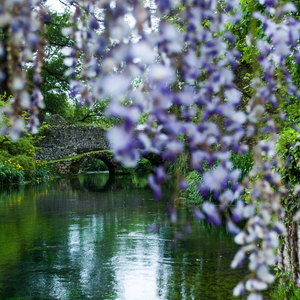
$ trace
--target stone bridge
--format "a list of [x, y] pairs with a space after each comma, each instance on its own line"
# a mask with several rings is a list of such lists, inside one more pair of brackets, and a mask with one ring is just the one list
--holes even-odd
[[106, 138], [106, 130], [98, 126], [87, 126], [65, 125], [56, 125], [48, 127], [48, 128], [40, 133], [43, 138], [38, 142], [36, 146], [41, 148], [41, 152], [36, 153], [36, 159], [41, 160], [51, 160], [49, 161], [58, 160], [67, 157], [75, 156], [76, 155], [93, 151], [106, 150], [110, 150], [109, 144]]
[[107, 166], [109, 170], [110, 175], [114, 175], [115, 174], [115, 170], [119, 165], [113, 161], [113, 152], [110, 150], [102, 150], [100, 151], [94, 151], [71, 157], [56, 161], [52, 161], [51, 163], [55, 168], [59, 174], [77, 174], [81, 168], [82, 164], [86, 161], [92, 158], [96, 158], [102, 160]]
[[[35, 146], [40, 147], [41, 151], [36, 153], [35, 159], [43, 161], [44, 160], [51, 161], [53, 165], [55, 165], [59, 173], [64, 174], [73, 174], [78, 173], [83, 162], [90, 158], [97, 158], [103, 161], [108, 167], [110, 174], [114, 174], [115, 169], [118, 165], [113, 159], [113, 155], [106, 137], [106, 130], [99, 126], [57, 125], [49, 127], [40, 133], [41, 138]], [[154, 166], [162, 162], [160, 157], [153, 155], [147, 155], [146, 157]]]

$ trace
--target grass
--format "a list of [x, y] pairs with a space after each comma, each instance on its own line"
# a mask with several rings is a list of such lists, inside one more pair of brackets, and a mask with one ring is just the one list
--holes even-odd
[[274, 285], [276, 284], [276, 287], [270, 291], [268, 299], [273, 300], [279, 300], [277, 299], [284, 300], [299, 300], [300, 298], [300, 288], [295, 285], [292, 278], [291, 274], [280, 274], [282, 275], [277, 275], [277, 281]]

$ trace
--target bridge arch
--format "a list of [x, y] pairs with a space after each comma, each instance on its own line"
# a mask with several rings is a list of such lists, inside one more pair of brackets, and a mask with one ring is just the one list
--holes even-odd
[[106, 150], [102, 150], [104, 151], [90, 152], [82, 155], [81, 157], [72, 159], [72, 161], [70, 165], [70, 173], [72, 174], [76, 174], [79, 172], [82, 165], [86, 160], [90, 159], [95, 158], [99, 159], [105, 163], [108, 168], [110, 175], [114, 175], [115, 173], [116, 164], [113, 160], [113, 155], [112, 151]]

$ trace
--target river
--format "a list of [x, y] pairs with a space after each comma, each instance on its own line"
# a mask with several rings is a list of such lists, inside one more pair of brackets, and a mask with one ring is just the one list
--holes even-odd
[[[216, 228], [194, 219], [186, 207], [179, 207], [179, 225], [170, 224], [167, 209], [172, 194], [169, 188], [165, 187], [165, 197], [159, 201], [153, 200], [152, 193], [148, 187], [146, 179], [136, 175], [111, 178], [108, 174], [79, 174], [78, 176], [65, 178], [50, 183], [21, 186], [1, 187], [0, 195], [0, 299], [30, 300], [37, 299], [88, 299], [161, 300], [168, 299], [233, 299], [232, 290], [235, 285], [245, 274], [245, 269], [234, 271], [230, 269], [230, 263], [237, 248], [224, 227]], [[174, 232], [184, 232], [183, 228], [187, 219], [193, 232], [174, 241]], [[158, 222], [160, 226], [156, 232], [150, 232], [149, 227]]]

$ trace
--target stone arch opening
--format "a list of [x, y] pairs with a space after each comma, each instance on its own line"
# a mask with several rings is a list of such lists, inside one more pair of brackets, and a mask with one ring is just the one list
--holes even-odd
[[100, 152], [92, 153], [88, 153], [85, 155], [79, 158], [74, 158], [70, 166], [70, 173], [73, 174], [78, 174], [83, 164], [84, 164], [90, 160], [96, 159], [100, 160], [106, 165], [110, 175], [114, 175], [115, 173], [116, 164], [113, 161], [113, 154], [109, 151], [102, 151]]

